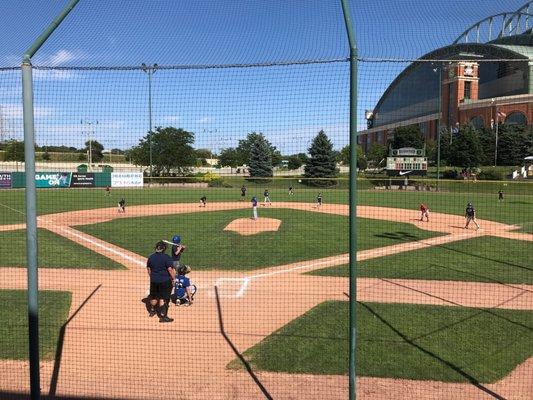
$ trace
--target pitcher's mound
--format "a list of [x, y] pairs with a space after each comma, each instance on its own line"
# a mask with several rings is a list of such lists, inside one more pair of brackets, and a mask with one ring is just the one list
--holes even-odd
[[224, 231], [233, 231], [239, 234], [247, 236], [269, 231], [277, 231], [281, 223], [281, 220], [270, 218], [259, 218], [256, 220], [249, 218], [242, 218], [234, 220], [224, 228]]

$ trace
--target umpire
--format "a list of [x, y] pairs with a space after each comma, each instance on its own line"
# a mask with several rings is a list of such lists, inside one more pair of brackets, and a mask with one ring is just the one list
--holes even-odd
[[165, 253], [167, 246], [164, 242], [160, 241], [155, 245], [155, 252], [148, 257], [147, 264], [147, 271], [150, 278], [150, 292], [149, 297], [150, 301], [149, 312], [149, 316], [152, 317], [157, 314], [161, 323], [172, 322], [174, 319], [167, 317], [171, 293], [175, 277], [175, 271], [173, 267], [172, 258]]

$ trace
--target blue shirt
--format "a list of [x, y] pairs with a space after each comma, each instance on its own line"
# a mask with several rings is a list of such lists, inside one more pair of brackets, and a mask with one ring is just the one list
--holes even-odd
[[252, 206], [255, 207], [256, 207], [258, 203], [257, 201], [258, 200], [254, 198], [250, 201], [252, 202]]
[[189, 278], [183, 275], [178, 275], [176, 276], [175, 287], [175, 295], [181, 298], [185, 296], [186, 294], [186, 288], [190, 286], [190, 282]]
[[473, 206], [468, 206], [466, 209], [466, 215], [469, 216], [474, 216], [475, 210]]
[[148, 257], [147, 264], [147, 268], [150, 268], [150, 281], [156, 283], [160, 283], [168, 281], [171, 277], [167, 269], [173, 267], [172, 259], [166, 254], [161, 252], [162, 253], [155, 252]]

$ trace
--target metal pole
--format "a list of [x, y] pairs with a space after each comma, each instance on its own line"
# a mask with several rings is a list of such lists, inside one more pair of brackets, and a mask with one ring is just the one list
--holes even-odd
[[440, 125], [442, 110], [442, 64], [439, 64], [439, 71], [438, 94], [438, 109], [437, 132], [437, 187], [437, 191], [441, 190], [440, 189], [440, 173], [441, 151], [441, 136]]
[[149, 144], [149, 151], [150, 173], [150, 182], [152, 182], [153, 163], [152, 152], [152, 95], [151, 84], [152, 70], [150, 67], [148, 70], [149, 93], [149, 139], [150, 137]]
[[36, 189], [35, 178], [35, 144], [34, 121], [33, 88], [31, 58], [77, 4], [80, 0], [71, 0], [40, 36], [32, 44], [23, 55], [22, 68], [23, 125], [24, 132], [26, 187], [25, 191], [26, 213], [26, 239], [28, 286], [28, 317], [30, 377], [30, 399], [35, 400], [40, 400], [40, 375], [38, 315], [38, 296], [37, 229]]
[[89, 139], [89, 167], [92, 172], [92, 123], [90, 122], [88, 123], [89, 127], [88, 131]]
[[29, 62], [23, 62], [22, 68], [23, 102], [24, 136], [26, 187], [25, 191], [26, 211], [26, 237], [27, 259], [28, 301], [29, 354], [30, 368], [30, 387], [31, 399], [40, 399], [39, 343], [38, 289], [37, 250], [37, 223], [35, 169], [35, 145], [34, 130], [33, 97], [32, 67]]
[[356, 400], [356, 289], [357, 228], [357, 119], [357, 47], [351, 17], [348, 0], [341, 0], [346, 29], [350, 48], [350, 155], [349, 198], [349, 313], [349, 400]]
[[497, 157], [498, 139], [499, 120], [498, 109], [496, 105], [496, 114], [495, 119], [496, 123], [495, 136], [495, 146], [494, 163], [495, 168], [497, 165]]

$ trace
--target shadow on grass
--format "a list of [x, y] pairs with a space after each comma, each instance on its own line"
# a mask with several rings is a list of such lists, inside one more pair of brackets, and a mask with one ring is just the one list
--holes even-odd
[[419, 239], [419, 236], [415, 235], [411, 233], [402, 231], [397, 231], [399, 232], [389, 232], [377, 234], [372, 235], [379, 238], [383, 238], [400, 241], [410, 241]]
[[396, 328], [381, 315], [367, 304], [360, 302], [357, 303], [366, 309], [396, 334], [406, 343], [412, 346], [418, 350], [431, 357], [440, 363], [443, 364], [457, 373], [469, 381], [473, 385], [482, 391], [496, 399], [504, 400], [506, 399], [483, 385], [474, 377], [464, 371], [459, 367], [452, 363], [444, 359], [435, 353], [427, 349], [416, 343]]
[[52, 374], [51, 379], [49, 394], [46, 398], [49, 399], [66, 399], [63, 397], [56, 397], [57, 384], [60, 370], [62, 355], [64, 340], [67, 326], [96, 293], [100, 289], [101, 285], [98, 285], [89, 295], [79, 306], [76, 310], [67, 320], [61, 327], [57, 343], [55, 356], [54, 359], [54, 366]]
[[255, 374], [250, 365], [236, 347], [226, 333], [224, 328], [223, 321], [220, 299], [218, 292], [218, 288], [219, 287], [215, 286], [215, 293], [216, 301], [220, 332], [235, 354], [239, 359], [247, 371], [250, 376], [264, 395], [266, 399], [272, 400], [272, 397]]

